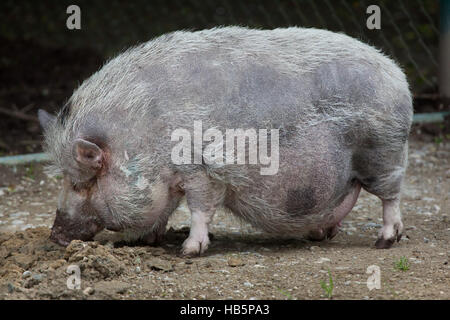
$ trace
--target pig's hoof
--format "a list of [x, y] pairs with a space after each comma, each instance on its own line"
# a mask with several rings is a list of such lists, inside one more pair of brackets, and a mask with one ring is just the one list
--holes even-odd
[[203, 239], [199, 240], [189, 237], [184, 241], [182, 251], [182, 255], [191, 257], [200, 255], [204, 253], [208, 247], [209, 245], [209, 238], [207, 237]]
[[380, 238], [376, 241], [375, 246], [377, 249], [388, 249], [392, 247], [392, 246], [395, 242], [396, 239], [398, 243], [400, 241], [402, 236], [401, 234], [397, 234], [395, 237], [388, 239], [386, 239]]
[[384, 239], [380, 238], [376, 241], [375, 246], [378, 249], [388, 249], [392, 246], [395, 241], [395, 239]]
[[326, 236], [325, 231], [324, 233], [323, 229], [316, 229], [318, 230], [313, 230], [309, 232], [308, 237], [307, 235], [308, 240], [313, 241], [321, 241], [325, 240]]
[[386, 225], [380, 230], [379, 237], [374, 246], [378, 249], [389, 249], [393, 245], [395, 241], [399, 242], [402, 236], [403, 225], [401, 221], [393, 225]]
[[310, 231], [308, 235], [308, 239], [312, 241], [322, 241], [326, 239], [330, 239], [334, 238], [339, 231], [339, 227], [336, 225], [337, 226], [330, 227], [326, 229], [319, 229]]

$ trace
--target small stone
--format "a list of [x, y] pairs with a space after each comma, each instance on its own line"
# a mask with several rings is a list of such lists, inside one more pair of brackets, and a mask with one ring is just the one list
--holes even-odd
[[31, 272], [27, 270], [28, 271], [23, 272], [22, 277], [24, 279], [25, 279], [31, 276], [32, 274]]
[[328, 262], [332, 261], [328, 258], [322, 257], [320, 259], [315, 262], [315, 263], [320, 264], [325, 263], [323, 262]]
[[9, 293], [13, 293], [15, 289], [14, 285], [13, 284], [9, 282], [7, 285], [8, 294]]
[[224, 269], [216, 271], [219, 273], [229, 274], [231, 273], [227, 270]]
[[422, 260], [418, 259], [414, 257], [410, 257], [409, 260], [416, 264], [418, 264], [422, 263]]
[[309, 250], [313, 252], [319, 251], [320, 249], [320, 247], [318, 246], [313, 246], [309, 247]]
[[140, 273], [141, 272], [141, 268], [138, 266], [137, 265], [135, 269], [136, 273]]
[[423, 239], [424, 243], [429, 243], [430, 240], [428, 238], [424, 237]]
[[95, 291], [95, 289], [91, 287], [88, 287], [83, 290], [83, 294], [88, 295], [88, 296], [93, 294]]
[[41, 274], [36, 274], [31, 277], [36, 281], [41, 282], [43, 277]]
[[245, 264], [241, 259], [232, 257], [228, 259], [228, 265], [232, 267], [235, 267], [244, 266]]
[[372, 222], [368, 222], [370, 223], [365, 224], [365, 228], [381, 228], [382, 226], [383, 225], [376, 223]]
[[251, 283], [247, 281], [245, 283], [244, 281], [244, 286], [251, 288], [255, 286]]
[[36, 275], [33, 275], [25, 281], [24, 286], [26, 288], [31, 288], [36, 285], [40, 283], [42, 280], [42, 275], [38, 274], [34, 274]]
[[185, 263], [186, 265], [190, 265], [194, 263], [193, 262], [192, 260], [186, 260]]

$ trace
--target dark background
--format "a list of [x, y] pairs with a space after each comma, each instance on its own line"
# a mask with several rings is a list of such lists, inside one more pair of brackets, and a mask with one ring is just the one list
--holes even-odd
[[[271, 28], [293, 26], [316, 27], [342, 32], [358, 38], [379, 48], [396, 59], [406, 72], [415, 97], [415, 112], [439, 111], [445, 107], [437, 98], [437, 89], [439, 22], [439, 2], [435, 0], [368, 1], [356, 0], [313, 0], [214, 1], [186, 0], [168, 1], [164, 0], [146, 1], [83, 1], [65, 0], [15, 1], [1, 0], [0, 5], [0, 156], [41, 151], [41, 134], [36, 115], [38, 107], [53, 112], [59, 109], [79, 84], [102, 65], [104, 61], [130, 46], [167, 32], [182, 29], [196, 30], [224, 25], [238, 25], [261, 28]], [[366, 28], [366, 7], [375, 3], [381, 7], [381, 30], [370, 30]], [[81, 30], [70, 30], [66, 29], [67, 7], [76, 3], [81, 9]]]

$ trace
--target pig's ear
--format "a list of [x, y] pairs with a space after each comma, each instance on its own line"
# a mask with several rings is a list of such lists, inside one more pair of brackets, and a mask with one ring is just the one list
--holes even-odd
[[77, 162], [85, 167], [96, 170], [101, 169], [103, 161], [104, 154], [101, 148], [95, 144], [86, 140], [82, 139], [77, 139], [74, 141], [73, 152], [74, 157]]
[[38, 117], [40, 124], [44, 131], [46, 131], [49, 127], [55, 120], [56, 118], [55, 116], [50, 114], [44, 110], [43, 109], [39, 109], [38, 112]]

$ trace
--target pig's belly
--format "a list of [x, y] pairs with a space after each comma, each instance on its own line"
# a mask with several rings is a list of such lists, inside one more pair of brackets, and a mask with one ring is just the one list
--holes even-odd
[[343, 150], [339, 152], [317, 152], [317, 149], [306, 152], [295, 152], [291, 149], [287, 150], [280, 150], [280, 164], [278, 173], [271, 176], [261, 176], [256, 168], [247, 168], [250, 177], [254, 183], [236, 189], [228, 190], [225, 200], [225, 205], [237, 216], [257, 227], [271, 233], [286, 233], [301, 236], [311, 230], [320, 227], [327, 227], [336, 223], [333, 214], [338, 211], [340, 206], [348, 195], [352, 193], [356, 184], [351, 167], [351, 152]]

